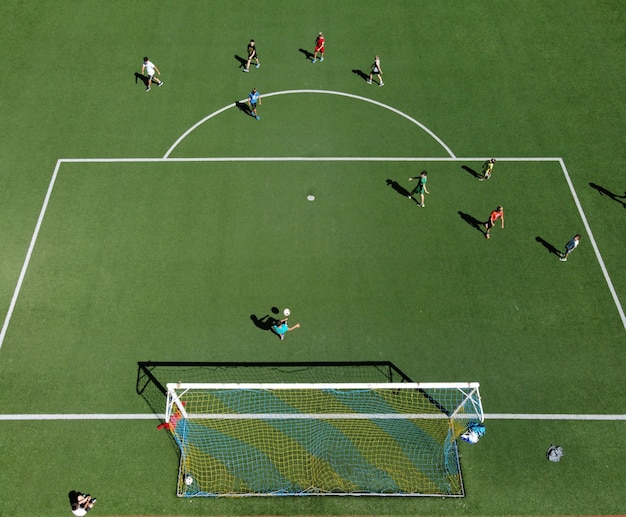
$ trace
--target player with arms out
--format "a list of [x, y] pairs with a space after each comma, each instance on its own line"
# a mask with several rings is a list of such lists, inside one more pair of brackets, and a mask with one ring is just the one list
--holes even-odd
[[325, 43], [325, 39], [322, 32], [320, 32], [315, 41], [315, 46], [313, 58], [311, 63], [316, 63], [318, 53], [321, 53], [320, 62], [324, 62]]
[[286, 333], [295, 329], [300, 328], [300, 324], [298, 323], [291, 327], [288, 326], [288, 318], [287, 317], [277, 322], [272, 326], [272, 330], [278, 335], [281, 340], [284, 340]]
[[163, 81], [159, 80], [154, 77], [155, 73], [159, 75], [161, 74], [158, 68], [154, 63], [150, 61], [146, 55], [143, 60], [142, 70], [141, 72], [142, 74], [146, 73], [148, 77], [148, 81], [147, 86], [145, 91], [150, 91], [151, 87], [152, 81], [156, 82], [158, 87], [163, 86]]
[[491, 228], [495, 225], [495, 222], [499, 219], [501, 219], [501, 224], [502, 230], [504, 227], [504, 216], [503, 207], [499, 205], [497, 208], [490, 213], [489, 220], [485, 224], [486, 231], [485, 236], [488, 240], [490, 237], [490, 232]]
[[[429, 192], [426, 187], [427, 177], [427, 171], [423, 170], [419, 176], [409, 178], [408, 181], [418, 180], [418, 182], [415, 188], [409, 193], [408, 198], [409, 198], [417, 202], [418, 206], [425, 207], [424, 198], [424, 193], [429, 194]], [[420, 201], [415, 200], [414, 194], [418, 193], [420, 197]]]

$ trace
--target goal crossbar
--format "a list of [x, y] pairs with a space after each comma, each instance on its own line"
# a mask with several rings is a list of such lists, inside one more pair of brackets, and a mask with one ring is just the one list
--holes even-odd
[[[402, 382], [400, 383], [170, 383], [166, 384], [168, 397], [171, 402], [167, 404], [166, 413], [166, 422], [170, 419], [174, 408], [181, 417], [185, 418], [219, 420], [280, 420], [313, 419], [354, 420], [431, 419], [464, 418], [459, 412], [466, 402], [470, 401], [475, 411], [474, 417], [483, 420], [482, 407], [480, 401], [479, 382], [418, 383], [412, 382]], [[452, 414], [440, 413], [339, 413], [335, 412], [323, 413], [280, 413], [270, 412], [242, 413], [189, 413], [181, 399], [187, 391], [250, 390], [265, 390], [269, 391], [294, 390], [374, 390], [377, 389], [389, 391], [400, 390], [427, 390], [450, 389], [460, 391], [463, 395], [463, 400]]]
[[226, 390], [249, 389], [285, 390], [298, 389], [384, 389], [430, 389], [457, 388], [462, 389], [479, 388], [480, 384], [476, 382], [421, 383], [411, 382], [403, 382], [399, 383], [167, 383], [168, 390], [174, 389], [179, 390], [197, 389], [208, 390], [213, 390], [222, 389]]

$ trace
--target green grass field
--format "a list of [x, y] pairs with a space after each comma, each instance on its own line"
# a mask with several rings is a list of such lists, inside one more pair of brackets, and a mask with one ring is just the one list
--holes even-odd
[[[3, 133], [0, 175], [0, 225], [4, 254], [0, 272], [0, 310], [5, 316], [0, 352], [0, 487], [0, 516], [69, 514], [66, 494], [72, 489], [92, 491], [99, 499], [91, 515], [617, 515], [626, 512], [623, 496], [625, 326], [621, 304], [626, 288], [623, 254], [626, 226], [624, 123], [626, 119], [624, 6], [616, 1], [492, 3], [397, 1], [382, 6], [372, 1], [323, 2], [301, 7], [287, 1], [185, 3], [61, 1], [49, 5], [8, 1], [0, 6], [4, 71], [0, 76]], [[45, 420], [44, 414], [150, 414], [150, 408], [135, 391], [137, 361], [348, 361], [391, 360], [416, 381], [480, 381], [488, 434], [476, 445], [461, 444], [465, 499], [312, 497], [308, 498], [177, 499], [175, 492], [179, 454], [165, 434], [156, 430], [157, 420]], [[282, 341], [255, 326], [249, 316], [267, 314], [271, 306], [288, 307], [302, 327]], [[134, 78], [146, 53], [160, 67], [165, 85], [146, 94]], [[430, 171], [425, 209], [419, 208], [399, 193], [423, 169]], [[506, 228], [495, 227], [488, 242], [471, 221], [484, 221], [497, 203], [505, 206]], [[257, 122], [233, 106], [255, 85], [264, 97]], [[327, 37], [326, 61], [312, 65], [299, 49], [309, 49], [321, 29]], [[242, 74], [239, 61], [251, 36], [258, 44], [261, 67]], [[367, 73], [375, 53], [381, 56], [386, 86], [367, 85], [358, 72]], [[584, 239], [566, 264], [546, 248], [560, 248], [576, 232]], [[479, 182], [473, 173], [492, 155], [498, 158], [491, 181]], [[504, 419], [499, 414], [583, 415], [572, 419]], [[562, 444], [566, 454], [558, 465], [544, 459], [550, 443]], [[582, 419], [585, 415], [616, 415], [608, 421]], [[25, 501], [24, 492], [36, 494], [36, 502]], [[178, 143], [178, 138], [214, 113]]]

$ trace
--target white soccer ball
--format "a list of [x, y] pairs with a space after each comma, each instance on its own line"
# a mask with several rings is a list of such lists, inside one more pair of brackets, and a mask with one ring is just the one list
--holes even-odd
[[192, 485], [194, 481], [193, 477], [189, 474], [187, 474], [184, 479], [186, 485], [188, 486]]
[[283, 312], [286, 317], [290, 315], [290, 309], [286, 308], [285, 308]]

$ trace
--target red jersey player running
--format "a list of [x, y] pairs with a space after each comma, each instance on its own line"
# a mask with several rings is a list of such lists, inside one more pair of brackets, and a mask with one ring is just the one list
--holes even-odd
[[486, 231], [485, 236], [488, 240], [490, 237], [490, 230], [495, 224], [498, 219], [501, 219], [501, 227], [504, 228], [504, 214], [502, 206], [498, 206], [495, 210], [490, 213], [489, 220], [485, 224]]
[[317, 54], [319, 53], [321, 54], [320, 61], [321, 63], [324, 59], [325, 43], [325, 39], [321, 31], [315, 41], [315, 48], [312, 63], [315, 63], [317, 60]]

